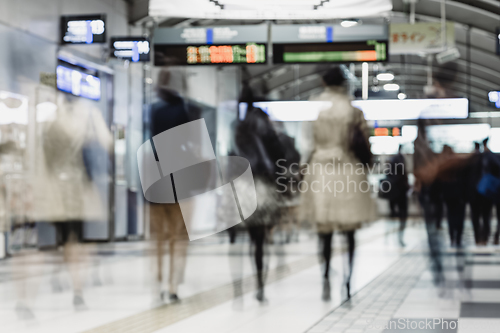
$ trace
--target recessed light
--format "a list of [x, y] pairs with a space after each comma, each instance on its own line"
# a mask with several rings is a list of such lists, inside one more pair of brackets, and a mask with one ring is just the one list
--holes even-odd
[[394, 78], [395, 77], [394, 74], [390, 73], [380, 73], [377, 75], [377, 79], [380, 81], [392, 81]]
[[397, 84], [386, 84], [383, 86], [384, 90], [389, 91], [398, 91], [400, 88], [401, 87]]

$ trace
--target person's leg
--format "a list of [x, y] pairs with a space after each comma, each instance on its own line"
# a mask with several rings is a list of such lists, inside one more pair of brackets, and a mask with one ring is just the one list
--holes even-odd
[[426, 228], [428, 239], [430, 257], [432, 264], [432, 269], [434, 276], [434, 281], [436, 284], [442, 282], [443, 278], [444, 279], [442, 271], [439, 234], [436, 221], [438, 212], [438, 208], [436, 203], [432, 199], [426, 192], [422, 192], [419, 197], [420, 202], [423, 209]]
[[391, 199], [390, 201], [389, 199], [390, 216], [392, 218], [396, 217], [397, 216], [396, 211], [396, 200]]
[[321, 259], [324, 265], [323, 282], [323, 288], [322, 297], [323, 301], [330, 301], [331, 297], [331, 290], [329, 277], [330, 271], [330, 264], [332, 252], [332, 244], [333, 232], [329, 232], [325, 233], [318, 233], [320, 245]]
[[184, 224], [181, 211], [178, 204], [167, 204], [165, 208], [167, 219], [167, 224], [168, 230], [167, 235], [169, 243], [169, 299], [174, 302], [179, 300], [177, 294], [179, 285], [183, 282], [186, 263], [188, 240], [187, 230]]
[[320, 242], [321, 254], [321, 260], [323, 261], [324, 265], [324, 272], [323, 276], [325, 279], [329, 279], [330, 263], [332, 251], [332, 247], [331, 242], [332, 242], [333, 232], [329, 232], [331, 233], [320, 233], [318, 234]]
[[453, 247], [456, 243], [456, 226], [457, 222], [456, 219], [457, 209], [456, 205], [455, 200], [450, 199], [445, 201], [446, 206], [447, 220], [449, 232], [450, 241], [450, 245]]
[[480, 241], [480, 235], [481, 231], [480, 224], [480, 218], [481, 214], [480, 203], [476, 198], [470, 200], [469, 205], [470, 205], [471, 217], [473, 228], [474, 234], [475, 244], [478, 245]]
[[465, 215], [466, 203], [462, 201], [458, 203], [457, 210], [457, 216], [456, 237], [456, 243], [457, 247], [461, 247], [462, 245], [462, 237], [464, 225]]
[[351, 297], [350, 292], [350, 282], [353, 270], [354, 255], [355, 247], [355, 231], [353, 230], [345, 232], [346, 240], [347, 240], [348, 260], [348, 269], [346, 273], [346, 281], [345, 281], [347, 293], [347, 298], [349, 299]]
[[442, 227], [443, 209], [444, 205], [443, 201], [440, 199], [436, 199], [436, 202], [434, 203], [435, 207], [435, 211], [434, 216], [435, 214], [434, 220], [435, 218], [436, 227], [439, 231], [440, 229], [441, 231]]
[[497, 227], [494, 238], [494, 244], [497, 245], [500, 243], [500, 202], [497, 202], [495, 205], [496, 210], [497, 222]]
[[490, 233], [491, 214], [492, 212], [492, 202], [486, 199], [485, 198], [482, 202], [482, 213], [483, 221], [481, 237], [481, 241], [483, 245], [486, 245], [489, 239]]
[[253, 247], [254, 253], [254, 258], [257, 274], [257, 279], [258, 289], [257, 298], [260, 302], [264, 300], [264, 247], [266, 232], [266, 226], [253, 226], [248, 228]]
[[154, 244], [155, 256], [152, 257], [153, 261], [153, 265], [156, 269], [153, 279], [153, 302], [161, 302], [163, 298], [163, 266], [164, 246], [166, 238], [166, 231], [165, 208], [159, 204], [150, 204], [150, 231]]
[[69, 222], [60, 222], [65, 224], [63, 239], [64, 243], [63, 252], [64, 261], [67, 267], [73, 286], [73, 304], [77, 310], [81, 310], [86, 309], [85, 303], [83, 299], [83, 289], [81, 277], [81, 267], [83, 263], [87, 258], [86, 248], [82, 246], [81, 247], [83, 222], [77, 221], [73, 221]]
[[398, 236], [400, 245], [404, 247], [405, 246], [404, 239], [404, 233], [406, 226], [408, 214], [408, 198], [404, 194], [398, 201], [398, 206], [400, 225]]

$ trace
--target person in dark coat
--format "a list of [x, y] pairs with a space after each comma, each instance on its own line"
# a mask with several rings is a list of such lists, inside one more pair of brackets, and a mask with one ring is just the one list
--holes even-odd
[[277, 187], [277, 161], [285, 158], [285, 151], [273, 126], [269, 119], [268, 115], [258, 108], [251, 108], [243, 121], [238, 124], [235, 135], [235, 142], [238, 155], [247, 159], [251, 165], [257, 196], [257, 210], [245, 222], [250, 237], [257, 276], [257, 293], [256, 298], [261, 302], [265, 300], [264, 294], [265, 272], [264, 256], [269, 230], [279, 221], [280, 205], [282, 198]]

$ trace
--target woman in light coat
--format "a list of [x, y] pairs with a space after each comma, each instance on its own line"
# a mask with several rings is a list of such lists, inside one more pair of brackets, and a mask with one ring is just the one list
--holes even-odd
[[352, 107], [351, 102], [343, 86], [345, 79], [340, 68], [336, 67], [326, 73], [323, 77], [325, 88], [324, 92], [312, 98], [311, 101], [325, 101], [325, 106], [314, 123], [304, 124], [304, 139], [302, 143], [305, 147], [303, 157], [302, 173], [304, 177], [303, 185], [299, 189], [303, 192], [302, 201], [302, 207], [303, 219], [315, 223], [321, 244], [321, 256], [324, 266], [323, 300], [330, 300], [329, 270], [330, 266], [332, 236], [334, 231], [341, 231], [346, 238], [348, 247], [349, 270], [345, 275], [346, 296], [350, 298], [350, 281], [354, 256], [355, 240], [355, 231], [364, 223], [373, 220], [376, 214], [375, 203], [370, 194], [370, 186], [367, 180], [367, 169], [360, 161], [350, 147], [352, 129], [357, 126], [365, 136], [368, 141], [368, 127], [361, 111]]

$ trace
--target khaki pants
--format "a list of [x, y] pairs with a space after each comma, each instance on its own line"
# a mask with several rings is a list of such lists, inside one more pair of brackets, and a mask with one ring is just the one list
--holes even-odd
[[173, 294], [177, 293], [178, 285], [183, 282], [186, 262], [188, 236], [181, 212], [178, 204], [150, 204], [151, 230], [152, 237], [155, 241], [156, 246], [157, 274], [157, 282], [163, 283], [163, 263], [164, 245], [167, 240], [169, 244], [169, 292]]

